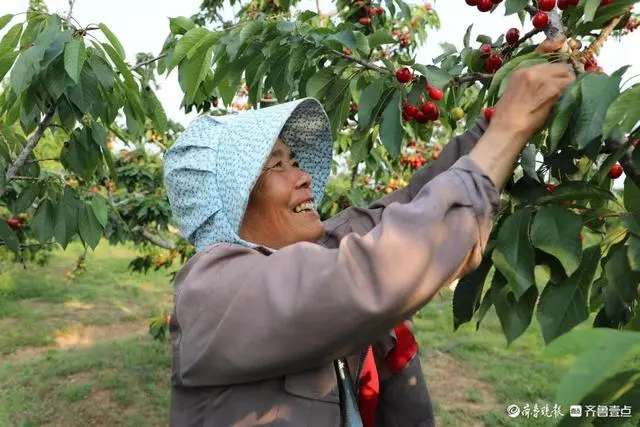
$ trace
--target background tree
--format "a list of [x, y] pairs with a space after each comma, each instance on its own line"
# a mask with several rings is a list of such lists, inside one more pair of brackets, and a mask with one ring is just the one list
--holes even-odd
[[[0, 96], [0, 203], [5, 222], [0, 222], [0, 239], [17, 260], [46, 260], [46, 251], [57, 245], [65, 248], [74, 239], [93, 249], [103, 237], [113, 244], [134, 243], [142, 254], [130, 263], [133, 271], [174, 267], [191, 257], [193, 250], [172, 223], [169, 205], [163, 190], [161, 156], [183, 129], [168, 119], [155, 93], [157, 77], [174, 71], [178, 73], [184, 110], [216, 115], [227, 114], [306, 96], [318, 97], [329, 113], [335, 145], [335, 172], [319, 211], [325, 218], [350, 205], [362, 206], [405, 185], [415, 170], [436, 159], [446, 140], [470, 127], [480, 113], [490, 120], [493, 107], [515, 69], [542, 62], [567, 62], [579, 76], [559, 102], [547, 125], [531, 139], [506, 190], [485, 257], [479, 269], [461, 280], [456, 287], [453, 309], [454, 328], [474, 319], [479, 326], [488, 309], [494, 306], [509, 344], [527, 329], [535, 316], [541, 327], [549, 356], [579, 355], [559, 387], [557, 403], [599, 402], [627, 404], [640, 396], [640, 307], [640, 151], [633, 148], [640, 137], [640, 85], [623, 86], [624, 67], [608, 76], [597, 64], [597, 52], [609, 36], [621, 37], [637, 27], [637, 17], [630, 13], [634, 0], [537, 0], [465, 0], [480, 13], [503, 12], [532, 20], [535, 30], [521, 35], [517, 29], [472, 38], [472, 26], [465, 31], [462, 51], [447, 43], [432, 65], [415, 63], [415, 48], [425, 41], [426, 29], [438, 29], [439, 19], [430, 5], [412, 6], [400, 0], [339, 2], [334, 16], [295, 10], [294, 3], [272, 0], [246, 3], [232, 22], [223, 22], [220, 12], [223, 3], [205, 1], [196, 16], [170, 18], [168, 37], [158, 54], [138, 54], [138, 64], [125, 64], [124, 46], [104, 24], [81, 25], [71, 16], [52, 15], [36, 0], [25, 15], [0, 17], [0, 28], [8, 28], [0, 43], [0, 78], [6, 77]], [[166, 332], [165, 317], [152, 321], [151, 334], [161, 338]], [[571, 330], [593, 316], [594, 330]], [[623, 192], [613, 191], [612, 182], [625, 173]], [[114, 140], [124, 141], [129, 149], [114, 153]], [[107, 41], [102, 43], [93, 35], [100, 31]], [[75, 274], [82, 271], [83, 260], [80, 256]]]

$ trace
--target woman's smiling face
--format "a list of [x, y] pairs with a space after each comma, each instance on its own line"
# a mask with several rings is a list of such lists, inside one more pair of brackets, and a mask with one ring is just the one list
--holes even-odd
[[241, 239], [257, 244], [276, 249], [301, 241], [316, 241], [321, 238], [324, 233], [324, 227], [316, 210], [313, 198], [311, 176], [306, 172], [300, 169], [294, 153], [278, 138], [274, 146], [259, 178], [251, 193], [245, 214], [242, 221], [239, 233]]

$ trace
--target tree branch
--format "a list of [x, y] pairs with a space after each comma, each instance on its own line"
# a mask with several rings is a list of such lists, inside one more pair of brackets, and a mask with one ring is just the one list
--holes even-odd
[[147, 240], [155, 245], [160, 247], [164, 249], [173, 250], [177, 246], [173, 242], [165, 240], [144, 229], [142, 226], [137, 226], [132, 229], [132, 231], [137, 233]]
[[75, 3], [76, 0], [68, 0], [69, 5], [69, 9], [67, 17], [67, 21], [70, 21], [72, 17], [73, 10]]
[[592, 56], [595, 52], [599, 50], [601, 46], [618, 24], [622, 18], [622, 15], [612, 19], [608, 25], [601, 32], [596, 39], [584, 52], [583, 57], [588, 58]]
[[29, 164], [41, 162], [48, 161], [60, 161], [60, 158], [47, 158], [43, 159], [38, 159], [28, 160], [24, 163], [26, 164]]
[[493, 74], [476, 72], [465, 74], [458, 76], [453, 79], [453, 85], [459, 85], [467, 82], [482, 81], [490, 81], [494, 76]]
[[51, 123], [56, 110], [57, 104], [53, 104], [46, 113], [42, 120], [39, 124], [34, 134], [32, 134], [23, 150], [18, 156], [15, 162], [8, 167], [6, 174], [6, 180], [7, 182], [14, 178], [17, 172], [25, 163], [30, 154], [32, 153], [45, 131]]
[[504, 51], [503, 56], [505, 61], [509, 59], [514, 50], [525, 42], [530, 39], [537, 34], [542, 31], [538, 29], [533, 29], [527, 33], [514, 44], [512, 45], [508, 45]]
[[166, 54], [162, 54], [158, 56], [141, 62], [140, 62], [129, 68], [129, 71], [134, 71], [139, 68], [148, 65], [161, 59], [168, 55]]
[[525, 6], [524, 10], [530, 14], [532, 16], [534, 16], [538, 11], [538, 9], [537, 9], [531, 5], [526, 5], [528, 6]]
[[354, 62], [361, 65], [365, 68], [375, 71], [381, 74], [390, 74], [390, 71], [384, 68], [379, 67], [375, 65], [352, 55], [347, 55], [334, 49], [330, 49], [331, 52], [349, 61]]

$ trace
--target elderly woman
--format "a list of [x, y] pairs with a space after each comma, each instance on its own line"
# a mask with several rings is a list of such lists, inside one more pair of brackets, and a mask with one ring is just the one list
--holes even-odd
[[177, 223], [198, 251], [175, 277], [175, 303], [170, 325], [173, 347], [173, 361], [170, 424], [175, 427], [278, 426], [314, 427], [357, 426], [425, 427], [435, 425], [433, 412], [409, 321], [441, 289], [478, 266], [489, 235], [500, 192], [513, 171], [517, 157], [533, 133], [543, 125], [560, 93], [574, 78], [566, 66], [546, 64], [520, 71], [511, 79], [490, 122], [478, 118], [473, 129], [449, 142], [437, 161], [417, 172], [407, 187], [385, 197], [367, 208], [352, 207], [322, 223], [316, 210], [331, 169], [332, 140], [328, 117], [316, 99], [307, 98], [225, 118], [203, 116], [194, 121], [165, 156], [166, 189]]

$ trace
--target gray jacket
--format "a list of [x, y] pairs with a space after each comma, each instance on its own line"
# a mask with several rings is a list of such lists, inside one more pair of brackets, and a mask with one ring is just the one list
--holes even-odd
[[336, 376], [332, 361], [346, 356], [352, 373], [357, 372], [360, 352], [372, 343], [380, 378], [380, 395], [375, 425], [389, 427], [422, 427], [434, 425], [433, 410], [417, 356], [401, 371], [392, 375], [381, 362], [396, 342], [392, 328], [425, 306], [441, 288], [479, 266], [499, 200], [498, 190], [467, 155], [488, 125], [481, 117], [472, 129], [448, 143], [438, 159], [416, 173], [408, 186], [383, 198], [367, 208], [352, 207], [325, 221], [326, 236], [317, 243], [301, 242], [270, 253], [233, 244], [216, 244], [192, 257], [177, 275], [175, 282], [175, 303], [170, 326], [173, 348], [173, 359], [170, 422], [171, 427], [282, 426], [311, 427], [339, 427], [340, 411]]

